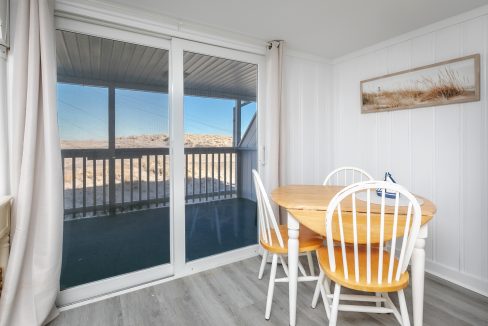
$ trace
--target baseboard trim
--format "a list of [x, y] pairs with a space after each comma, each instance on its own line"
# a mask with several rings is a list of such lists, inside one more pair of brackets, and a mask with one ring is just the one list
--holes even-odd
[[488, 280], [481, 279], [475, 276], [465, 273], [459, 271], [451, 268], [447, 266], [427, 260], [426, 262], [425, 271], [430, 274], [439, 279], [449, 282], [466, 289], [486, 297], [488, 297]]

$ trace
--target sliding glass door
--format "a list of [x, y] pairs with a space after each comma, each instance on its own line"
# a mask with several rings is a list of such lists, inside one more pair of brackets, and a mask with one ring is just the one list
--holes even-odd
[[170, 169], [168, 93], [169, 54], [167, 49], [135, 44], [73, 32], [57, 30], [58, 122], [61, 141], [64, 178], [64, 239], [61, 284], [62, 290], [158, 266], [169, 265], [171, 261], [170, 185], [169, 181]]
[[166, 40], [155, 37], [79, 23], [74, 30], [60, 27], [57, 31], [58, 119], [64, 180], [64, 237], [60, 296], [57, 303], [63, 305], [171, 276], [177, 276], [255, 253], [257, 241], [257, 214], [251, 170], [258, 167], [258, 76], [262, 62], [261, 56], [178, 39]]
[[185, 170], [186, 260], [191, 261], [251, 245], [257, 243], [256, 206], [252, 185], [250, 181], [252, 169], [257, 167], [256, 151], [257, 133], [256, 125], [257, 65], [214, 55], [207, 55], [192, 51], [183, 51], [184, 88], [184, 136]]

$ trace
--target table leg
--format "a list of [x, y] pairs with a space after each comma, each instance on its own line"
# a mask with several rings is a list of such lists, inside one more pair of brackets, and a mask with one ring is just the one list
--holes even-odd
[[425, 223], [421, 228], [417, 239], [415, 245], [412, 255], [412, 263], [411, 267], [412, 275], [412, 290], [413, 312], [413, 323], [415, 326], [419, 326], [423, 324], [423, 311], [424, 289], [425, 256], [425, 239], [427, 238], [428, 232], [427, 226]]
[[289, 322], [291, 326], [296, 326], [296, 310], [297, 294], [298, 272], [299, 244], [299, 222], [288, 212], [287, 226], [288, 224], [288, 258], [289, 280], [289, 315], [290, 319]]

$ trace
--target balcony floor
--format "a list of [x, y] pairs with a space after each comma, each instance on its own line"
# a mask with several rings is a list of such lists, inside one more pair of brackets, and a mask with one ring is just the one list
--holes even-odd
[[[68, 220], [64, 223], [63, 261], [61, 279], [61, 289], [151, 267], [170, 262], [169, 221], [169, 207], [163, 207], [84, 219]], [[256, 210], [255, 202], [240, 198], [190, 204], [186, 206], [186, 260], [192, 260], [243, 247], [257, 243]]]
[[[270, 321], [265, 321], [264, 314], [270, 267], [269, 263], [263, 280], [256, 279], [260, 261], [258, 257], [249, 259], [186, 277], [182, 278], [62, 312], [58, 318], [52, 322], [49, 326], [76, 325], [191, 325], [288, 325], [288, 283], [276, 284]], [[427, 276], [425, 284], [424, 325], [428, 326], [443, 325], [488, 325], [488, 298], [447, 282]], [[297, 325], [327, 325], [327, 320], [322, 300], [315, 309], [310, 308], [315, 282], [304, 282], [298, 284]], [[385, 315], [350, 312], [339, 312], [338, 325], [398, 325], [392, 314]], [[406, 291], [407, 303], [412, 321], [411, 290], [410, 286]], [[396, 295], [391, 295], [392, 301], [397, 302]], [[280, 276], [284, 275], [280, 267]]]

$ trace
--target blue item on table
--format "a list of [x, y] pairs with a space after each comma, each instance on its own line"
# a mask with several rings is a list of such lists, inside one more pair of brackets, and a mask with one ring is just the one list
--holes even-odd
[[[388, 178], [391, 182], [396, 183], [396, 182], [393, 178], [389, 172], [386, 172], [384, 177], [384, 181], [388, 181]], [[395, 199], [396, 197], [396, 193], [392, 192], [389, 192], [385, 190], [385, 197], [388, 198]], [[382, 196], [383, 189], [381, 188], [377, 188], [376, 190], [377, 196]]]

